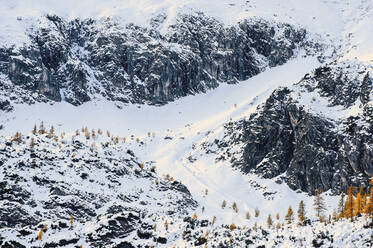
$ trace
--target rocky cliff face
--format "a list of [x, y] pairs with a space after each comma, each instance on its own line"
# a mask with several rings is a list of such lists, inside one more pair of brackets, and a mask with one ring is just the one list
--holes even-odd
[[[361, 186], [368, 186], [369, 178], [373, 176], [373, 108], [372, 79], [366, 69], [348, 64], [331, 64], [315, 70], [312, 74], [308, 74], [295, 86], [275, 90], [269, 98], [248, 118], [235, 123], [231, 122], [226, 125], [225, 137], [217, 142], [221, 152], [217, 159], [230, 159], [233, 165], [245, 172], [254, 172], [266, 178], [276, 178], [280, 181], [284, 181], [294, 190], [298, 189], [312, 194], [319, 189], [326, 191], [330, 189], [335, 193], [347, 190], [348, 185]], [[240, 147], [237, 152], [236, 146]]]
[[165, 19], [162, 15], [155, 17], [148, 28], [131, 25], [123, 26], [110, 19], [99, 21], [90, 19], [69, 21], [50, 15], [40, 18], [39, 22], [30, 33], [30, 43], [21, 47], [0, 47], [0, 57], [1, 91], [5, 99], [0, 104], [2, 110], [10, 110], [9, 91], [19, 101], [28, 103], [48, 101], [66, 101], [74, 105], [79, 105], [94, 98], [104, 98], [114, 101], [155, 104], [162, 104], [180, 97], [214, 88], [221, 82], [235, 83], [239, 80], [244, 80], [257, 74], [269, 66], [281, 65], [294, 55], [298, 47], [314, 47], [306, 38], [305, 30], [295, 28], [289, 25], [280, 23], [271, 23], [256, 18], [243, 21], [232, 27], [224, 27], [222, 23], [201, 13], [187, 15], [180, 15], [174, 25], [170, 26], [166, 34], [160, 34], [159, 27]]

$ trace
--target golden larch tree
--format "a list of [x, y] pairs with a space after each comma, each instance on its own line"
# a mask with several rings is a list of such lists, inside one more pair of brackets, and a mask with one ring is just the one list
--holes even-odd
[[32, 134], [35, 135], [37, 134], [37, 129], [36, 124], [35, 124], [32, 131]]
[[291, 224], [293, 221], [293, 211], [290, 205], [287, 212], [286, 216], [285, 214], [285, 220], [289, 223], [287, 224]]
[[269, 214], [267, 220], [268, 229], [269, 228], [271, 228], [273, 224], [272, 217], [271, 219], [271, 214]]
[[74, 220], [74, 218], [71, 214], [70, 219], [70, 227], [72, 227]]
[[42, 239], [43, 233], [43, 231], [44, 230], [40, 229], [37, 236], [37, 239], [41, 241]]
[[276, 219], [279, 220], [280, 218], [280, 217], [279, 213], [276, 213]]
[[352, 186], [350, 186], [347, 193], [347, 199], [345, 205], [345, 218], [350, 218], [351, 221], [353, 221], [354, 213], [353, 208], [354, 210], [354, 192], [355, 188]]
[[250, 219], [251, 218], [250, 213], [248, 210], [246, 213], [246, 219]]
[[260, 213], [259, 209], [256, 207], [254, 213], [255, 211], [255, 217], [258, 217]]
[[197, 220], [197, 214], [195, 212], [193, 215], [193, 219], [196, 220]]
[[361, 214], [363, 210], [362, 205], [362, 200], [363, 202], [362, 198], [364, 193], [363, 187], [360, 187], [358, 194], [357, 194], [355, 199], [354, 202], [353, 213], [354, 211], [354, 216], [361, 216]]
[[299, 204], [298, 210], [297, 213], [298, 211], [298, 215], [299, 223], [302, 225], [306, 224], [305, 223], [306, 218], [305, 205], [302, 199]]

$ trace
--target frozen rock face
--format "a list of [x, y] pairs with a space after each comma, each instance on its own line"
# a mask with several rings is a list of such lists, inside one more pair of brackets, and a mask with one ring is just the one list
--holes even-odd
[[220, 82], [234, 83], [240, 80], [244, 80], [257, 74], [267, 67], [281, 65], [293, 56], [297, 47], [307, 47], [311, 46], [306, 40], [306, 32], [286, 24], [269, 23], [260, 19], [245, 20], [232, 27], [224, 27], [222, 23], [201, 13], [189, 15], [180, 15], [174, 25], [170, 26], [167, 33], [163, 35], [157, 30], [163, 19], [161, 15], [153, 19], [149, 28], [138, 27], [134, 25], [120, 26], [114, 20], [96, 21], [92, 19], [67, 21], [57, 16], [48, 16], [41, 18], [34, 31], [30, 32], [31, 44], [17, 49], [10, 47], [0, 47], [0, 73], [2, 73], [2, 81], [7, 81], [15, 91], [24, 98], [31, 93], [38, 93], [28, 101], [28, 103], [44, 101], [58, 101], [65, 100], [74, 105], [79, 105], [96, 97], [102, 97], [114, 101], [155, 104], [163, 104], [186, 95], [202, 92], [217, 87]]
[[84, 134], [70, 136], [62, 138], [54, 135], [38, 134], [30, 137], [22, 136], [18, 139], [0, 137], [0, 227], [0, 247], [28, 247], [40, 244], [36, 237], [39, 230], [44, 230], [43, 241], [43, 247], [60, 247], [68, 244], [76, 246], [85, 245], [91, 247], [108, 247], [117, 243], [117, 238], [122, 238], [122, 247], [131, 247], [126, 245], [126, 239], [131, 240], [135, 239], [150, 240], [160, 238], [153, 232], [153, 225], [160, 218], [166, 216], [170, 218], [185, 218], [197, 205], [186, 187], [180, 183], [171, 179], [165, 179], [158, 176], [150, 164], [141, 164], [131, 150], [125, 150], [126, 143], [113, 137], [109, 138], [98, 135], [87, 141]]
[[[247, 173], [254, 172], [266, 178], [272, 178], [281, 176], [277, 179], [285, 181], [294, 191], [298, 189], [313, 194], [319, 189], [326, 191], [330, 189], [335, 193], [346, 191], [349, 185], [359, 186], [363, 185], [368, 186], [369, 178], [373, 176], [373, 136], [372, 79], [366, 71], [344, 65], [335, 65], [331, 64], [315, 70], [313, 74], [307, 75], [295, 86], [288, 88], [280, 88], [274, 91], [262, 106], [253, 114], [248, 119], [226, 125], [225, 138], [218, 143], [222, 152], [217, 159], [231, 159], [233, 165], [238, 167]], [[331, 112], [336, 111], [347, 112], [355, 108], [359, 112], [353, 115], [346, 114], [335, 119], [329, 118], [327, 108]], [[303, 102], [308, 94], [316, 94], [310, 99], [311, 103]], [[318, 98], [325, 99], [327, 106], [318, 105]], [[234, 148], [237, 144], [241, 144], [238, 154], [234, 154]], [[364, 75], [360, 81], [357, 71]]]

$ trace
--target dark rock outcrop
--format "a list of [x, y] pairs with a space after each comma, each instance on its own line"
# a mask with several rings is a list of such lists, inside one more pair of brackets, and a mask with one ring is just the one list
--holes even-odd
[[[56, 238], [42, 240], [46, 247], [60, 247], [68, 245], [73, 245], [78, 247], [83, 243], [87, 243], [91, 247], [106, 247], [116, 245], [120, 247], [132, 247], [124, 244], [121, 246], [116, 243], [116, 239], [131, 241], [134, 235], [150, 241], [154, 236], [153, 223], [164, 216], [171, 218], [183, 218], [188, 215], [189, 211], [195, 209], [197, 204], [186, 187], [179, 182], [169, 180], [159, 177], [149, 165], [140, 164], [134, 153], [125, 153], [126, 143], [115, 142], [109, 138], [105, 142], [91, 141], [91, 146], [83, 141], [88, 142], [84, 135], [62, 140], [57, 136], [49, 134], [38, 134], [29, 136], [21, 136], [17, 142], [0, 136], [0, 172], [2, 180], [0, 184], [0, 237], [6, 237], [3, 243], [0, 238], [1, 247], [18, 242], [22, 245], [37, 245], [36, 235], [41, 229]], [[17, 233], [17, 235], [7, 235], [11, 232]], [[97, 150], [98, 145], [104, 150]], [[76, 233], [70, 236], [69, 232]]]
[[[340, 67], [331, 66], [317, 69], [313, 75], [307, 75], [298, 85], [291, 88], [282, 88], [275, 90], [263, 105], [259, 106], [258, 111], [252, 114], [248, 119], [226, 124], [226, 137], [217, 143], [221, 151], [219, 159], [230, 159], [233, 165], [238, 167], [246, 173], [254, 172], [266, 178], [273, 178], [279, 176], [294, 190], [298, 189], [313, 194], [319, 189], [326, 191], [330, 189], [335, 193], [346, 191], [349, 185], [360, 186], [368, 186], [369, 178], [373, 176], [373, 121], [372, 100], [370, 95], [372, 91], [372, 80], [367, 73], [361, 82], [356, 78], [349, 78]], [[298, 101], [302, 99], [301, 93], [294, 93], [295, 89], [307, 92], [319, 91], [320, 97], [329, 98], [330, 108], [337, 105], [352, 106], [359, 99], [361, 113], [355, 116], [344, 116], [340, 119], [330, 119], [314, 112]], [[241, 144], [243, 148], [236, 157], [230, 152], [237, 144]]]
[[35, 101], [58, 101], [65, 100], [74, 105], [80, 105], [98, 95], [113, 101], [155, 104], [163, 104], [180, 97], [216, 88], [220, 82], [234, 83], [254, 76], [269, 66], [281, 65], [293, 56], [295, 48], [312, 46], [306, 39], [306, 31], [281, 23], [272, 23], [259, 19], [246, 20], [233, 27], [225, 27], [215, 19], [200, 13], [188, 15], [180, 15], [174, 25], [170, 26], [167, 34], [163, 35], [157, 29], [162, 18], [154, 19], [148, 29], [130, 24], [123, 28], [111, 19], [100, 22], [91, 19], [67, 21], [51, 14], [41, 18], [36, 31], [30, 34], [30, 44], [20, 48], [0, 48], [0, 71], [9, 81], [19, 94], [18, 98], [32, 98], [27, 103]]

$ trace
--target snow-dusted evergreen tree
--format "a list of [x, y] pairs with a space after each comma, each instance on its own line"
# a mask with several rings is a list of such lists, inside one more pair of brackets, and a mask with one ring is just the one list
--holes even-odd
[[326, 210], [326, 206], [325, 201], [322, 196], [321, 194], [322, 192], [321, 190], [317, 190], [314, 199], [314, 208], [316, 212], [316, 215], [321, 221], [324, 217], [324, 213]]
[[344, 204], [345, 206], [344, 200], [345, 194], [342, 192], [340, 196], [340, 198], [338, 206], [338, 218], [343, 218], [345, 215], [345, 208]]
[[299, 224], [304, 225], [305, 223], [306, 218], [305, 205], [302, 199], [299, 204], [298, 211], [297, 210], [298, 214]]

